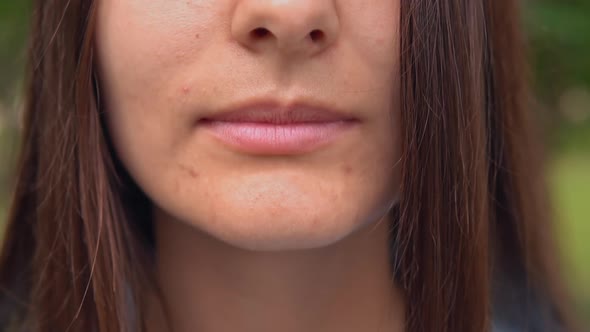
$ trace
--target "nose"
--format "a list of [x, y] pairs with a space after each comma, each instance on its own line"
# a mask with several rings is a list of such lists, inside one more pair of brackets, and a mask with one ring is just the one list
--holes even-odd
[[330, 47], [337, 39], [340, 32], [340, 24], [334, 0], [242, 0], [236, 5], [231, 24], [231, 31], [233, 38], [246, 48], [253, 51], [276, 51], [284, 55], [310, 56], [321, 52]]

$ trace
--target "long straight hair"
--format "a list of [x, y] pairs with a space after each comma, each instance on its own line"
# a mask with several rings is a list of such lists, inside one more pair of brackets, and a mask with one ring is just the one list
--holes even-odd
[[[523, 271], [525, 286], [543, 293], [562, 322], [567, 322], [564, 297], [555, 269], [554, 248], [546, 205], [541, 157], [529, 112], [531, 107], [517, 1], [511, 0], [443, 0], [401, 0], [401, 101], [403, 149], [401, 200], [392, 212], [392, 266], [407, 298], [406, 327], [409, 332], [489, 331], [491, 325], [494, 275], [501, 271]], [[129, 177], [113, 152], [105, 127], [96, 81], [94, 55], [95, 2], [91, 0], [35, 0], [28, 60], [22, 137], [14, 190], [0, 257], [0, 328], [18, 331], [136, 332], [145, 325], [141, 295], [153, 285], [143, 277], [152, 273], [149, 252], [154, 246], [148, 209], [150, 203]]]

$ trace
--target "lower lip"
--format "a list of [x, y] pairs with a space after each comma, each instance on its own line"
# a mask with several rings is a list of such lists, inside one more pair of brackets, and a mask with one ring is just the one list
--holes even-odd
[[200, 124], [209, 131], [220, 141], [240, 151], [255, 154], [297, 154], [309, 152], [329, 143], [352, 128], [358, 122], [354, 121], [344, 121], [313, 123], [302, 123], [280, 124], [249, 122], [204, 121]]

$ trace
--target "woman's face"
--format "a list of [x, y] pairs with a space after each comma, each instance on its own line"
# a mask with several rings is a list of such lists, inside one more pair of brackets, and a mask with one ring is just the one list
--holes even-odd
[[[399, 187], [399, 68], [399, 0], [200, 0], [99, 0], [96, 42], [103, 108], [107, 115], [108, 129], [118, 155], [133, 178], [154, 204], [161, 216], [191, 225], [229, 244], [242, 248], [260, 250], [300, 249], [322, 246], [336, 242], [360, 228], [381, 219], [397, 198]], [[291, 111], [300, 122], [265, 124], [259, 122]], [[240, 119], [222, 121], [219, 117], [229, 110], [242, 115]], [[321, 118], [326, 108], [339, 114], [336, 118]], [[256, 112], [267, 112], [264, 119], [254, 117]], [[294, 120], [288, 117], [271, 118], [275, 120]]]

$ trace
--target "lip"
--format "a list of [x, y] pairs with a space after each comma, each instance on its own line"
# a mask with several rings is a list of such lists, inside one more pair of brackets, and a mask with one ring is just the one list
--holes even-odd
[[245, 106], [228, 109], [199, 119], [198, 124], [201, 128], [205, 129], [216, 139], [229, 147], [244, 153], [254, 154], [283, 155], [308, 153], [332, 142], [349, 131], [360, 122], [358, 118], [336, 110], [302, 103], [294, 103], [287, 106], [272, 101], [260, 103], [250, 103]]

